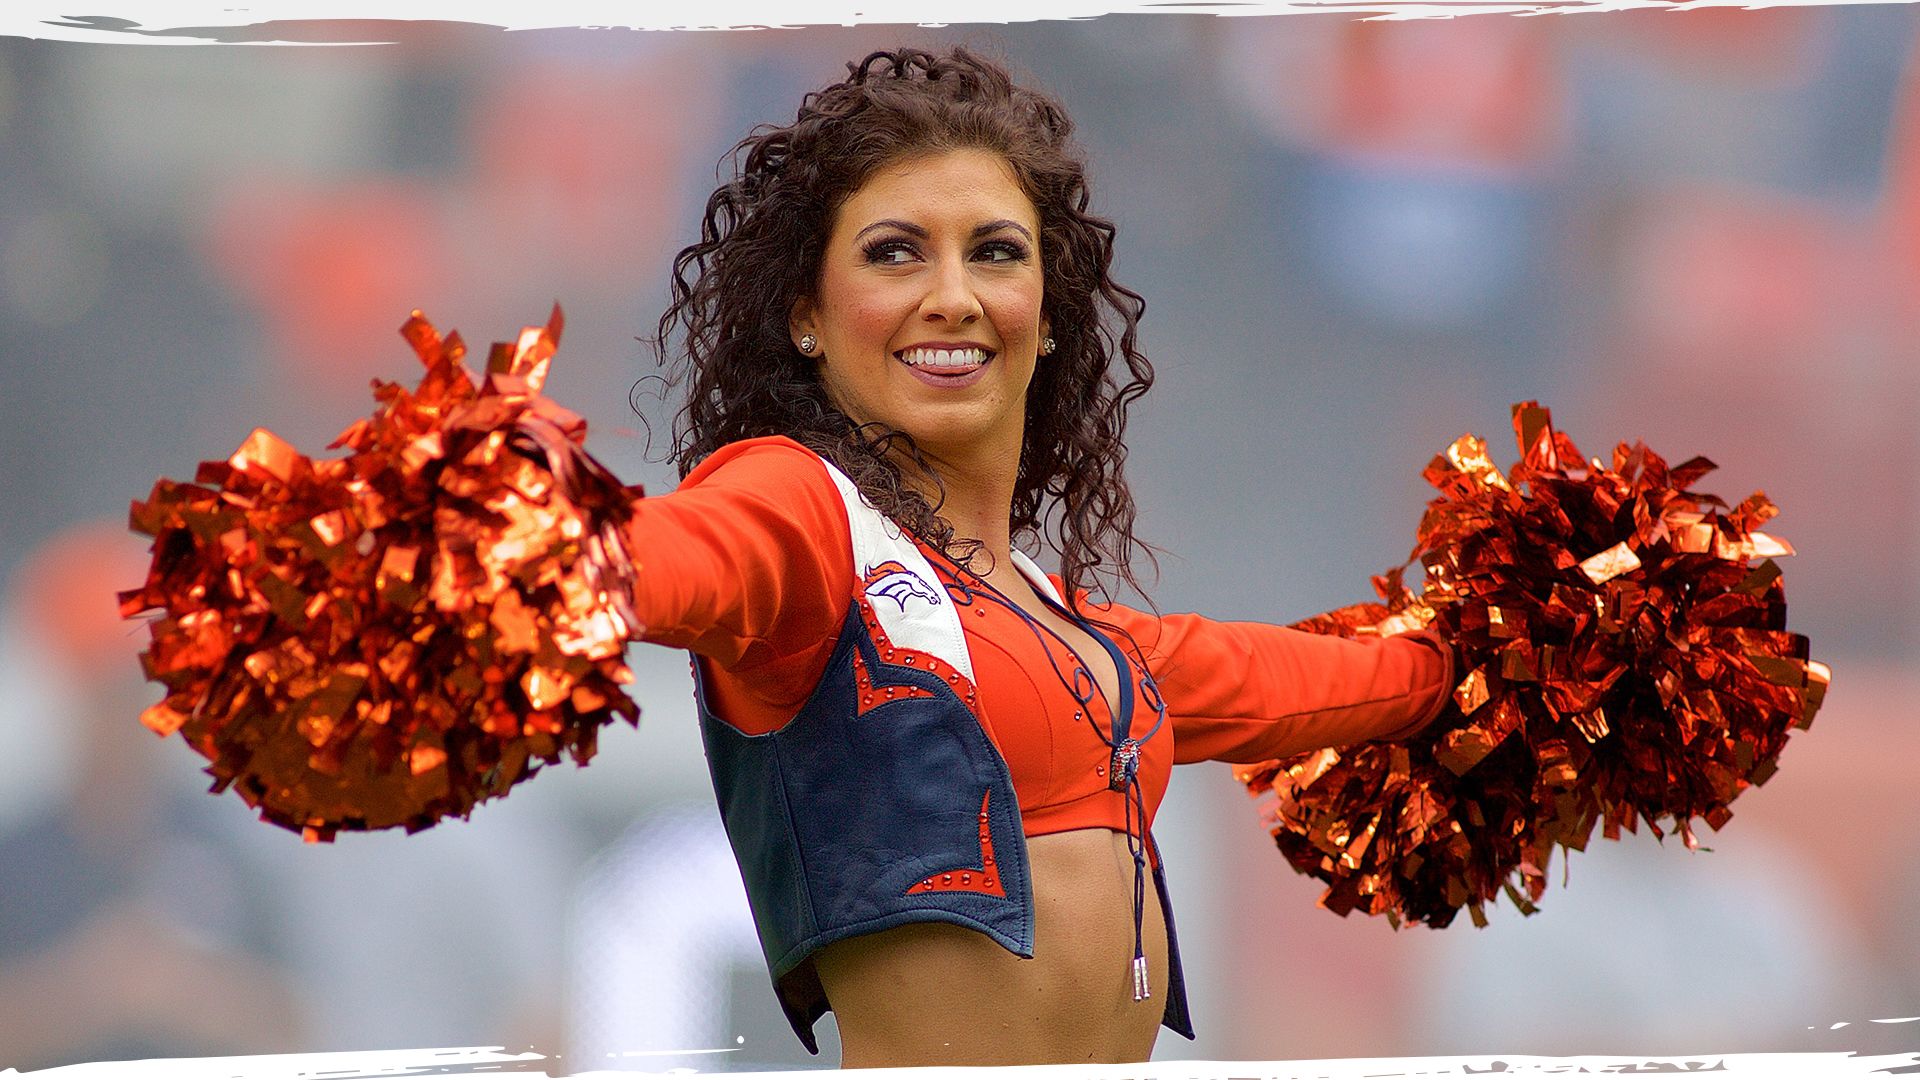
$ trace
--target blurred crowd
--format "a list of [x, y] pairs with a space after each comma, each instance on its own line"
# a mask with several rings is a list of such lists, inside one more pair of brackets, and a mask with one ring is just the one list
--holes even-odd
[[411, 379], [415, 362], [395, 331], [413, 307], [476, 344], [507, 337], [561, 301], [568, 327], [547, 391], [589, 419], [593, 451], [628, 481], [671, 490], [662, 448], [673, 410], [649, 346], [673, 252], [693, 239], [717, 161], [753, 124], [788, 120], [802, 95], [872, 48], [965, 41], [1003, 56], [1066, 102], [1092, 160], [1095, 208], [1119, 224], [1118, 277], [1149, 299], [1142, 335], [1160, 384], [1136, 411], [1129, 457], [1144, 537], [1167, 550], [1152, 597], [1162, 609], [1285, 622], [1368, 597], [1367, 576], [1403, 559], [1426, 495], [1419, 467], [1464, 430], [1479, 431], [1510, 461], [1506, 405], [1537, 397], [1590, 456], [1637, 437], [1675, 460], [1702, 453], [1724, 466], [1700, 486], [1736, 500], [1761, 487], [1780, 505], [1792, 623], [1836, 673], [1826, 709], [1702, 854], [1634, 835], [1576, 856], [1532, 919], [1502, 908], [1488, 929], [1403, 930], [1314, 908], [1317, 885], [1288, 872], [1223, 766], [1183, 771], [1157, 826], [1176, 896], [1200, 1041], [1163, 1037], [1158, 1057], [1222, 1058], [1920, 1049], [1920, 1002], [1920, 800], [1911, 781], [1920, 697], [1920, 338], [1920, 11], [1884, 5], [1365, 22], [1338, 16], [1121, 18], [1002, 27], [814, 29], [739, 33], [502, 32], [424, 23], [389, 45], [337, 48], [175, 47], [0, 41], [0, 1070], [132, 1057], [445, 1046], [532, 1048], [577, 1069], [830, 1065], [805, 1056], [780, 1019], [707, 787], [683, 655], [633, 649], [642, 727], [610, 731], [590, 768], [559, 767], [461, 823], [314, 845], [256, 823], [235, 796], [210, 797], [191, 751], [141, 728], [140, 628], [119, 621], [111, 593], [141, 581], [147, 553], [123, 525], [127, 503], [266, 426], [313, 454], [370, 405], [369, 379]]

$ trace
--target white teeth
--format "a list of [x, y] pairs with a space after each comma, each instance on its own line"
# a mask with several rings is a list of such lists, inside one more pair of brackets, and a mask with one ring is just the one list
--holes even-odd
[[988, 357], [985, 349], [975, 348], [953, 350], [929, 349], [913, 349], [903, 352], [902, 359], [911, 366], [965, 368], [975, 367], [985, 363]]

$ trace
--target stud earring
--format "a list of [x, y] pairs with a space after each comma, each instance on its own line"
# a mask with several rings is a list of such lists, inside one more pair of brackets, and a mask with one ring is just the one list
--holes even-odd
[[811, 357], [817, 346], [817, 338], [812, 333], [806, 333], [801, 336], [798, 343], [799, 350], [805, 355]]
[[1053, 337], [1049, 336], [1044, 338], [1041, 343], [1039, 353], [1044, 356], [1050, 355], [1055, 351], [1056, 343]]

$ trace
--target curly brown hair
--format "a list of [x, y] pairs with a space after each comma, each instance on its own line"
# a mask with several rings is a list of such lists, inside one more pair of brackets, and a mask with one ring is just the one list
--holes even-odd
[[[1056, 99], [1017, 85], [1002, 66], [959, 47], [941, 55], [918, 49], [877, 52], [849, 65], [847, 79], [806, 95], [792, 125], [758, 127], [728, 153], [734, 175], [708, 198], [699, 239], [674, 259], [670, 302], [653, 341], [662, 365], [669, 364], [669, 341], [677, 332], [680, 346], [670, 381], [688, 381], [688, 398], [674, 424], [672, 458], [683, 476], [704, 457], [731, 441], [776, 434], [790, 436], [837, 465], [876, 509], [964, 566], [978, 550], [978, 540], [957, 538], [939, 508], [902, 480], [900, 453], [940, 483], [907, 434], [875, 424], [857, 424], [830, 402], [814, 362], [797, 351], [790, 336], [789, 317], [796, 299], [814, 294], [833, 214], [878, 168], [905, 158], [956, 149], [987, 149], [1003, 157], [1040, 215], [1044, 300], [1057, 348], [1036, 371], [1027, 399], [1024, 442], [1009, 519], [1014, 538], [1042, 538], [1055, 548], [1070, 603], [1083, 588], [1107, 597], [1106, 578], [1142, 592], [1130, 562], [1136, 549], [1152, 559], [1152, 549], [1134, 537], [1135, 506], [1123, 473], [1126, 411], [1153, 383], [1153, 369], [1136, 345], [1145, 300], [1110, 278], [1115, 225], [1090, 213], [1085, 163], [1071, 140], [1072, 122]], [[1111, 371], [1116, 354], [1126, 367], [1124, 384]]]

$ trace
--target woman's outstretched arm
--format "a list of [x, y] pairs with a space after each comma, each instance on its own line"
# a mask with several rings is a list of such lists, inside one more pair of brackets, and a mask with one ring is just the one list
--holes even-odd
[[789, 438], [767, 437], [726, 445], [702, 462], [672, 494], [638, 499], [626, 537], [636, 565], [635, 607], [647, 642], [692, 650], [723, 672], [746, 678], [758, 698], [771, 704], [798, 702], [816, 681], [837, 638], [854, 590], [846, 505], [819, 458]]
[[1351, 640], [1262, 623], [1217, 621], [1191, 614], [1156, 616], [1114, 604], [1091, 613], [1133, 635], [1164, 699], [1174, 728], [1176, 761], [1258, 762], [1320, 748], [1411, 736], [1433, 720], [1447, 701], [1454, 682], [1451, 648], [1439, 637], [1426, 631], [1368, 640]]

